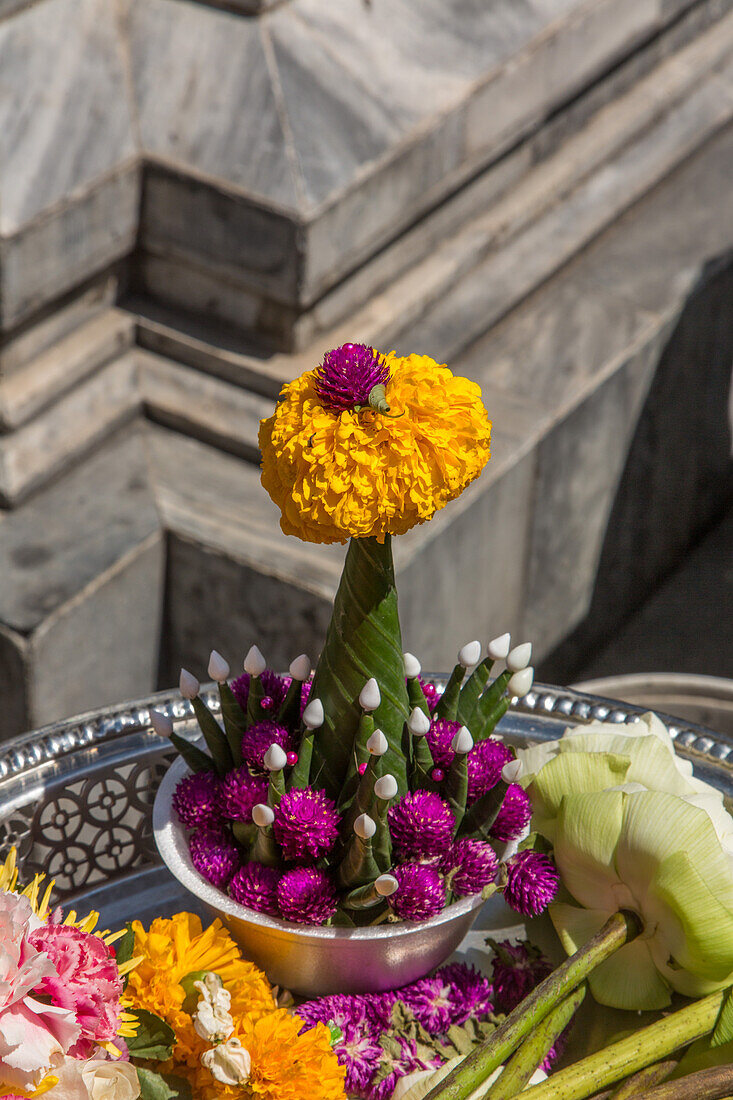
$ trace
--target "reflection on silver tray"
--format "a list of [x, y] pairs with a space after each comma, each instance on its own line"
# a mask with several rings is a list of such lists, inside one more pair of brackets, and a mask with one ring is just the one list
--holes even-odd
[[[45, 728], [0, 745], [0, 857], [14, 845], [18, 848], [22, 881], [42, 870], [56, 879], [56, 898], [67, 906], [99, 910], [105, 926], [116, 926], [136, 916], [143, 920], [197, 905], [161, 864], [152, 839], [152, 805], [157, 785], [175, 755], [169, 743], [149, 727], [149, 709], [162, 709], [172, 717], [179, 733], [194, 735], [197, 729], [191, 706], [172, 690], [134, 702], [102, 709]], [[599, 720], [624, 723], [643, 711], [639, 708], [538, 684], [530, 694], [515, 703], [499, 725], [499, 733], [515, 743], [556, 738], [567, 725]], [[697, 773], [733, 797], [733, 743], [704, 728], [664, 718], [679, 749], [693, 761]], [[217, 692], [204, 688], [201, 694], [215, 713], [219, 708]]]

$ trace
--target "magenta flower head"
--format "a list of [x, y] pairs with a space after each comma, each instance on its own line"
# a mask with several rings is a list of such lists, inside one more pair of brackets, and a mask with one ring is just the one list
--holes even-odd
[[450, 999], [452, 1008], [451, 1023], [460, 1025], [470, 1018], [480, 1019], [494, 1012], [494, 1000], [492, 987], [486, 977], [473, 967], [463, 963], [453, 963], [440, 968], [436, 973], [436, 977], [447, 984], [450, 990]]
[[393, 868], [392, 873], [398, 882], [398, 889], [388, 900], [394, 913], [405, 920], [420, 921], [429, 919], [441, 912], [445, 905], [446, 893], [443, 878], [434, 866], [417, 863], [403, 863]]
[[341, 1025], [342, 1038], [334, 1047], [338, 1063], [346, 1069], [344, 1088], [347, 1095], [363, 1095], [376, 1071], [385, 1052], [379, 1042], [379, 1037], [363, 1027], [353, 1023]]
[[242, 866], [234, 875], [229, 885], [229, 893], [234, 900], [259, 912], [275, 916], [279, 914], [277, 895], [277, 887], [281, 874], [278, 870], [253, 861]]
[[418, 681], [427, 702], [430, 712], [434, 711], [440, 699], [441, 695], [434, 683], [422, 679], [422, 677], [418, 676]]
[[498, 943], [492, 943], [494, 951], [492, 983], [493, 993], [497, 1011], [508, 1014], [542, 981], [552, 972], [552, 965], [539, 949], [528, 942], [513, 944], [508, 940]]
[[[260, 678], [263, 690], [263, 696], [261, 703], [264, 718], [277, 714], [285, 698], [291, 679], [287, 676], [280, 676], [271, 669], [266, 668]], [[242, 709], [246, 711], [248, 702], [250, 682], [250, 675], [245, 672], [230, 683], [231, 689]]]
[[275, 811], [275, 817], [273, 825], [275, 836], [287, 860], [315, 860], [329, 851], [337, 838], [340, 816], [332, 800], [322, 791], [308, 787], [301, 789], [295, 788], [284, 795]]
[[440, 869], [445, 876], [452, 872], [451, 888], [454, 893], [460, 896], [469, 896], [479, 893], [485, 886], [494, 881], [498, 868], [498, 862], [495, 852], [489, 843], [476, 839], [461, 839], [454, 843], [441, 861]]
[[518, 853], [506, 862], [507, 881], [504, 891], [504, 899], [511, 908], [525, 916], [536, 916], [545, 910], [555, 897], [559, 884], [559, 875], [552, 862], [546, 855], [529, 850], [525, 850]]
[[303, 867], [289, 871], [282, 875], [277, 887], [277, 896], [280, 913], [283, 918], [298, 923], [320, 925], [333, 916], [337, 907], [337, 899], [331, 879], [325, 871], [310, 867]]
[[285, 728], [268, 718], [249, 727], [243, 735], [241, 745], [243, 758], [247, 764], [260, 769], [264, 769], [264, 758], [267, 751], [274, 742], [287, 751], [293, 748], [291, 733]]
[[267, 801], [268, 780], [261, 776], [253, 776], [247, 766], [242, 766], [224, 776], [221, 782], [221, 807], [223, 815], [227, 820], [240, 821], [248, 823], [252, 821], [252, 806]]
[[[374, 1081], [363, 1093], [367, 1100], [388, 1100], [392, 1095], [400, 1078], [417, 1071], [439, 1067], [443, 1062], [438, 1056], [427, 1061], [421, 1057], [415, 1040], [399, 1036], [395, 1040], [395, 1047], [383, 1052], [380, 1067], [382, 1071], [379, 1081]], [[386, 1076], [381, 1075], [387, 1070]]]
[[201, 826], [189, 839], [189, 851], [194, 868], [205, 878], [216, 887], [221, 888], [226, 885], [239, 865], [240, 859], [237, 847], [228, 831], [221, 826]]
[[447, 719], [434, 719], [426, 736], [435, 765], [446, 772], [454, 758], [455, 754], [452, 748], [452, 743], [455, 736], [461, 728], [461, 724]]
[[347, 994], [333, 994], [314, 999], [298, 1006], [297, 1015], [304, 1023], [301, 1033], [311, 1029], [319, 1023], [335, 1025], [343, 1030], [351, 1026], [372, 1031], [371, 1024], [366, 1015], [367, 997], [363, 995]]
[[501, 777], [502, 767], [511, 760], [513, 755], [510, 748], [497, 739], [489, 737], [477, 743], [467, 756], [468, 784], [468, 802], [472, 803], [497, 784]]
[[527, 794], [519, 784], [511, 783], [508, 788], [498, 814], [490, 830], [491, 836], [504, 842], [518, 838], [530, 821], [532, 814], [531, 802]]
[[208, 824], [212, 824], [220, 820], [222, 813], [220, 802], [220, 779], [212, 772], [204, 771], [184, 777], [178, 782], [173, 797], [173, 806], [182, 824], [187, 828], [191, 829]]
[[321, 364], [314, 373], [314, 383], [317, 394], [325, 407], [338, 413], [368, 404], [371, 391], [376, 385], [386, 384], [389, 378], [389, 369], [379, 352], [367, 345], [347, 343], [326, 353]]
[[418, 1022], [432, 1036], [445, 1033], [454, 1021], [454, 1007], [451, 984], [443, 977], [437, 975], [415, 981], [399, 991], [399, 998], [410, 1008]]
[[422, 791], [405, 794], [388, 812], [389, 831], [399, 859], [420, 859], [440, 856], [446, 853], [452, 841], [455, 820], [448, 804], [435, 793]]

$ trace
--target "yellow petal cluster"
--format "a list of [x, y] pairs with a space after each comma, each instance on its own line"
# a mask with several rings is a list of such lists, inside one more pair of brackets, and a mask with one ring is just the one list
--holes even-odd
[[453, 373], [427, 356], [398, 357], [394, 352], [384, 357], [391, 371], [386, 387], [389, 416], [370, 409], [336, 412], [324, 407], [314, 386], [315, 371], [310, 371], [284, 387], [273, 416], [261, 423], [262, 483], [281, 511], [282, 531], [316, 543], [344, 542], [351, 537], [375, 537], [381, 542], [387, 534], [400, 534], [429, 519], [477, 478], [490, 456], [490, 422], [481, 400], [480, 386]]

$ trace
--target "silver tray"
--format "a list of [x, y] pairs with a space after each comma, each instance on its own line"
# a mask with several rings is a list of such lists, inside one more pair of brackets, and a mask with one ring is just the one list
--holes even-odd
[[[199, 906], [161, 864], [152, 839], [152, 804], [159, 781], [175, 755], [168, 741], [156, 735], [149, 725], [150, 708], [161, 709], [173, 718], [177, 732], [192, 735], [197, 729], [191, 706], [173, 690], [137, 701], [90, 712], [0, 744], [0, 856], [4, 857], [13, 845], [18, 849], [21, 881], [27, 881], [37, 872], [45, 872], [56, 880], [56, 901], [68, 908], [99, 910], [105, 927], [119, 927], [128, 919], [148, 920]], [[549, 740], [558, 736], [567, 725], [599, 720], [622, 723], [643, 712], [641, 708], [561, 689], [539, 685], [508, 711], [498, 729], [510, 741]], [[680, 751], [692, 760], [697, 774], [722, 788], [726, 797], [733, 797], [733, 741], [706, 729], [662, 715]], [[217, 692], [210, 687], [202, 689], [204, 699], [215, 713], [219, 708]]]

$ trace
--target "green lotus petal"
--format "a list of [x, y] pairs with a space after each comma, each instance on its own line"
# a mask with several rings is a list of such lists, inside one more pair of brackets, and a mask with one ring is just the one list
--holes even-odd
[[595, 999], [601, 1004], [611, 1007], [629, 1010], [660, 1010], [670, 1004], [671, 999], [669, 987], [660, 974], [650, 952], [648, 941], [636, 938], [622, 947], [593, 971], [587, 980]]
[[692, 793], [697, 788], [678, 769], [673, 753], [660, 738], [652, 734], [636, 735], [604, 733], [584, 733], [565, 738], [558, 744], [561, 755], [583, 753], [598, 754], [599, 750], [608, 753], [629, 756], [630, 765], [626, 779], [630, 782], [640, 782], [647, 788], [661, 790], [674, 794], [683, 795]]
[[598, 793], [571, 795], [562, 800], [557, 820], [554, 845], [554, 858], [564, 884], [577, 901], [588, 908], [602, 909], [613, 912], [622, 907], [635, 907], [616, 870], [616, 847], [622, 826], [625, 800], [630, 797], [619, 791], [605, 791]]
[[566, 953], [572, 955], [598, 932], [615, 910], [584, 909], [562, 902], [555, 902], [547, 909], [556, 932]]
[[560, 754], [545, 764], [537, 774], [527, 791], [532, 801], [536, 827], [540, 832], [544, 823], [552, 830], [551, 822], [557, 815], [563, 798], [568, 795], [600, 791], [620, 785], [625, 781], [631, 762], [630, 757], [615, 754], [592, 752], [582, 754], [568, 752]]

